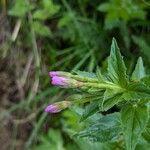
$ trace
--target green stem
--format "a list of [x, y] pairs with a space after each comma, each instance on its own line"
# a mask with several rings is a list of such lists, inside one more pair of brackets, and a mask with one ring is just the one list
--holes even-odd
[[110, 84], [106, 83], [90, 83], [88, 82], [83, 84], [85, 85], [83, 86], [95, 88], [106, 89], [110, 89], [115, 90], [113, 89], [123, 90], [121, 87], [111, 83]]
[[124, 90], [123, 88], [119, 86], [108, 81], [104, 82], [101, 82], [101, 84], [97, 78], [93, 78], [85, 77], [77, 75], [74, 75], [68, 72], [59, 72], [59, 76], [60, 75], [70, 78], [75, 79], [75, 80], [83, 82], [82, 85], [84, 87], [89, 87], [101, 89], [110, 89], [114, 90], [117, 89], [121, 91]]
[[94, 83], [92, 82], [97, 83], [99, 82], [97, 78], [93, 78], [85, 77], [77, 75], [74, 75], [68, 72], [61, 72], [60, 70], [59, 75], [61, 75], [67, 77], [72, 78], [79, 81], [86, 82], [91, 82]]

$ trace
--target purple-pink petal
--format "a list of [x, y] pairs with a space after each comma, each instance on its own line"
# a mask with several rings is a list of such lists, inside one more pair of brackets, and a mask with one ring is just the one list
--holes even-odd
[[66, 78], [62, 77], [55, 76], [52, 78], [52, 82], [50, 82], [54, 85], [63, 86], [67, 84], [65, 82], [68, 80]]
[[45, 108], [45, 112], [53, 113], [57, 113], [61, 111], [58, 107], [58, 105], [52, 104], [50, 105]]
[[58, 76], [59, 73], [56, 71], [53, 71], [49, 72], [50, 77]]

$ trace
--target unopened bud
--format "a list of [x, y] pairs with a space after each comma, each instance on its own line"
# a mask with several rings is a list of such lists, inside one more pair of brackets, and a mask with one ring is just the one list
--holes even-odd
[[53, 72], [55, 71], [49, 73], [52, 79], [51, 82], [53, 85], [60, 86], [66, 88], [74, 88], [82, 86], [84, 84], [81, 82], [66, 76], [62, 76], [61, 73], [62, 72]]
[[62, 102], [58, 102], [50, 105], [45, 108], [45, 112], [53, 113], [57, 113], [63, 110], [64, 109], [69, 107], [69, 105], [70, 107], [72, 103], [69, 101], [60, 101]]

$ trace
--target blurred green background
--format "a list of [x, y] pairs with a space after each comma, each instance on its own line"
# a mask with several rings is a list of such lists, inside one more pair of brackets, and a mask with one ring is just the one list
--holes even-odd
[[[62, 100], [73, 91], [64, 90], [51, 86], [48, 72], [52, 70], [70, 71], [81, 70], [90, 72], [94, 72], [97, 65], [105, 70], [107, 65], [106, 60], [109, 54], [111, 41], [114, 36], [117, 41], [125, 60], [126, 64], [129, 69], [128, 74], [132, 72], [135, 63], [138, 57], [142, 55], [148, 73], [150, 70], [150, 1], [146, 0], [58, 0], [1, 0], [0, 7], [0, 96], [0, 140], [1, 150], [21, 150], [25, 149], [34, 150], [103, 150], [119, 150], [121, 143], [108, 145], [103, 145], [99, 143], [94, 143], [75, 138], [73, 134], [83, 128], [89, 122], [79, 123], [80, 116], [82, 112], [82, 107], [64, 111], [58, 114], [53, 115], [44, 113], [44, 109], [47, 104]], [[98, 117], [96, 115], [92, 117]]]

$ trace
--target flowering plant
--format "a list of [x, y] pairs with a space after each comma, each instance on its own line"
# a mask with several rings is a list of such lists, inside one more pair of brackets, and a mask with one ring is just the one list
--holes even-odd
[[[147, 134], [149, 119], [149, 112], [150, 90], [150, 76], [147, 75], [144, 68], [142, 58], [140, 57], [137, 62], [131, 76], [127, 75], [127, 70], [116, 41], [114, 38], [112, 42], [110, 55], [108, 59], [108, 68], [106, 74], [102, 74], [100, 68], [98, 67], [95, 73], [90, 73], [78, 71], [73, 74], [67, 72], [55, 71], [50, 72], [50, 76], [52, 79], [51, 84], [65, 88], [73, 88], [81, 91], [69, 97], [70, 101], [64, 101], [52, 104], [45, 109], [46, 112], [56, 113], [68, 107], [77, 103], [86, 103], [85, 109], [80, 120], [83, 121], [89, 117], [96, 113], [101, 112], [101, 113], [105, 112], [108, 114], [103, 116], [97, 120], [91, 125], [84, 130], [76, 134], [80, 137], [86, 137], [95, 141], [103, 142], [114, 141], [117, 139], [124, 142], [127, 150], [134, 150], [140, 139], [147, 139]], [[107, 113], [109, 109], [110, 110], [115, 107], [119, 110], [110, 114]]]

